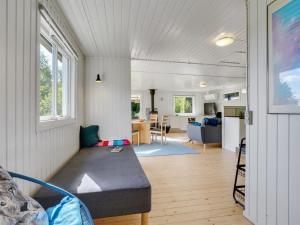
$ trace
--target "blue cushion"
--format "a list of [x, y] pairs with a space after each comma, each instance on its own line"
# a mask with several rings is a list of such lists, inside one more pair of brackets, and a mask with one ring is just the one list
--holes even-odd
[[218, 119], [216, 118], [204, 118], [204, 124], [207, 125], [214, 126], [218, 126], [220, 123]]
[[211, 118], [209, 121], [209, 125], [214, 126], [218, 126], [219, 122], [216, 118]]
[[209, 121], [209, 118], [204, 117], [206, 118], [203, 119], [203, 123], [206, 125], [208, 125]]
[[59, 204], [55, 206], [50, 208], [46, 211], [48, 215], [49, 221], [49, 225], [83, 225], [80, 210], [80, 203], [78, 199], [76, 198], [66, 197], [64, 198], [63, 198]]
[[201, 126], [201, 123], [197, 122], [192, 122], [192, 125], [197, 126]]

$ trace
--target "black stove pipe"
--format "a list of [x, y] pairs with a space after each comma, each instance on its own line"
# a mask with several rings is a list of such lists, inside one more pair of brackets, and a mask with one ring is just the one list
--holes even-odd
[[154, 105], [154, 101], [155, 89], [150, 89], [151, 101], [151, 113], [156, 113]]

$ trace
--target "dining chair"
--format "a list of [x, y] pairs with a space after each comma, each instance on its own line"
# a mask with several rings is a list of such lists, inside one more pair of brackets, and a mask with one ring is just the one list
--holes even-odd
[[156, 140], [157, 140], [157, 135], [160, 135], [161, 137], [161, 144], [166, 144], [167, 140], [166, 135], [166, 129], [168, 121], [168, 117], [169, 116], [163, 115], [160, 123], [160, 127], [154, 128], [150, 130], [151, 138], [153, 142], [154, 139], [154, 135]]
[[156, 113], [151, 113], [150, 116], [150, 130], [155, 129], [158, 127], [158, 114]]

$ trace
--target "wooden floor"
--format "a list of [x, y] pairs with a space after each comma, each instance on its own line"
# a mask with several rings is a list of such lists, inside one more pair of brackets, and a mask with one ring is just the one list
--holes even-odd
[[[176, 225], [251, 225], [242, 215], [242, 209], [233, 202], [232, 195], [232, 188], [233, 184], [236, 160], [236, 154], [216, 147], [208, 147], [204, 150], [202, 145], [198, 144], [187, 144], [199, 151], [200, 155], [186, 155], [174, 156], [152, 157], [139, 157], [140, 161], [152, 185], [152, 210], [149, 216], [149, 225], [165, 225], [169, 224]], [[140, 215], [133, 215], [129, 216], [100, 219], [95, 221], [95, 225], [140, 225]], [[171, 137], [182, 137], [183, 134], [172, 134]]]

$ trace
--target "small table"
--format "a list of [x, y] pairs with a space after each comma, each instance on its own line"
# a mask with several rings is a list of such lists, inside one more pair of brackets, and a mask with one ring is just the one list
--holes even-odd
[[[132, 122], [132, 126], [133, 130], [139, 130], [139, 139], [140, 143], [146, 144], [150, 144], [151, 143], [150, 138], [150, 122], [148, 121], [135, 120], [133, 121]], [[137, 136], [133, 136], [132, 142], [133, 144], [137, 144], [138, 143], [137, 138]]]

